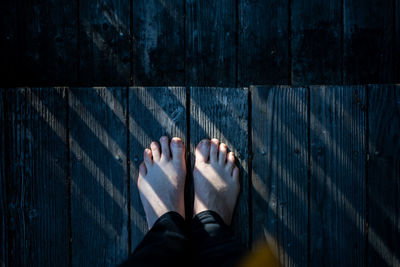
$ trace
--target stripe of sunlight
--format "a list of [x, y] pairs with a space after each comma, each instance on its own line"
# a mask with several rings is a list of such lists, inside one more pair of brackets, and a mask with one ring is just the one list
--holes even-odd
[[[274, 168], [274, 173], [278, 174], [278, 168], [282, 173], [282, 175], [288, 177], [288, 179], [281, 179], [284, 183], [287, 188], [289, 188], [292, 193], [305, 204], [307, 203], [308, 199], [307, 195], [301, 188], [292, 176], [286, 169], [282, 167], [281, 162], [277, 160], [275, 154], [271, 156], [268, 149], [264, 145], [264, 143], [257, 134], [254, 133], [252, 136], [253, 141], [256, 147], [261, 148], [260, 151], [264, 151], [270, 158], [275, 164], [273, 164]], [[275, 127], [278, 132], [278, 134], [281, 138], [284, 137], [284, 142], [287, 144], [293, 144], [293, 147], [297, 148], [301, 151], [307, 151], [307, 150], [282, 120], [281, 118], [277, 118], [280, 122], [280, 127]], [[265, 106], [267, 109], [266, 114], [274, 114], [271, 105], [265, 104]], [[301, 157], [303, 166], [307, 166], [307, 157]], [[300, 109], [296, 111], [298, 115], [304, 112], [304, 111]], [[287, 180], [292, 181], [289, 184]]]
[[[137, 91], [133, 91], [137, 97], [141, 102], [148, 110], [150, 113], [153, 110], [157, 111], [156, 112], [162, 114], [157, 116], [153, 116], [162, 127], [165, 128], [168, 133], [171, 133], [175, 131], [179, 137], [183, 137], [187, 134], [185, 133], [184, 133], [177, 127], [175, 123], [153, 97], [144, 87], [136, 87], [142, 90], [140, 95]], [[170, 90], [171, 92], [174, 90]], [[179, 97], [176, 98], [180, 99]]]
[[110, 62], [113, 62], [118, 72], [121, 76], [124, 76], [129, 77], [130, 71], [130, 69], [123, 63], [119, 57], [114, 51], [112, 47], [110, 47], [100, 34], [93, 29], [87, 20], [83, 21], [83, 27], [88, 38], [92, 40], [95, 44], [97, 48], [105, 54]]
[[[195, 108], [191, 109], [191, 116], [196, 122], [201, 128], [202, 121], [207, 121], [211, 126], [214, 132], [214, 137], [220, 137], [226, 144], [231, 150], [235, 150], [238, 151], [238, 150], [235, 145], [230, 142], [228, 138], [223, 134], [209, 117], [209, 116], [204, 113], [199, 106], [192, 97], [191, 100], [191, 105]], [[239, 162], [243, 168], [246, 169], [246, 162], [247, 161], [243, 160]], [[195, 146], [192, 142], [190, 145], [191, 152], [195, 150]], [[194, 113], [198, 113], [199, 116], [192, 116]], [[203, 117], [206, 120], [202, 120]]]
[[[95, 164], [74, 139], [71, 135], [70, 138], [70, 148], [76, 157], [81, 156], [85, 167], [110, 196], [117, 205], [121, 208], [123, 212], [127, 215], [127, 211], [125, 209], [125, 199], [121, 193]], [[65, 130], [64, 126], [59, 123], [54, 116], [35, 94], [27, 87], [27, 92], [30, 92], [31, 96], [30, 103], [38, 112], [40, 116], [44, 119], [53, 130], [61, 139], [66, 144], [65, 134]], [[146, 223], [136, 210], [132, 206], [130, 207], [131, 213], [131, 221], [135, 218], [140, 221], [141, 225], [147, 225]]]
[[120, 20], [119, 16], [115, 13], [115, 11], [109, 8], [106, 9], [108, 10], [104, 10], [103, 13], [104, 16], [110, 24], [114, 27], [116, 31], [118, 31], [121, 36], [126, 35], [126, 36], [130, 36], [129, 32], [131, 31], [126, 27], [126, 25]]
[[[77, 186], [74, 181], [71, 181], [71, 191], [75, 198], [83, 202], [82, 206], [86, 211], [96, 222], [105, 232], [109, 237], [111, 239], [119, 239], [122, 246], [127, 243], [127, 237], [125, 244], [122, 240], [118, 233], [113, 226], [97, 208], [93, 205], [89, 199], [87, 199]], [[60, 167], [59, 163], [57, 163], [53, 157], [48, 157], [49, 161], [45, 163], [50, 164], [49, 169], [55, 170], [58, 178], [63, 177], [63, 178], [68, 177], [64, 169]], [[33, 141], [34, 138], [29, 129], [25, 129], [28, 135]], [[48, 155], [52, 155], [44, 147], [40, 148]], [[65, 183], [65, 180], [61, 180], [62, 183]]]
[[[318, 182], [323, 185], [324, 183], [332, 190], [327, 190], [330, 195], [337, 204], [339, 199], [344, 203], [343, 207], [348, 216], [357, 227], [362, 234], [363, 230], [364, 232], [365, 218], [361, 216], [344, 194], [341, 191], [332, 181], [331, 177], [328, 175], [322, 175], [326, 172], [311, 158], [311, 167], [316, 168], [317, 178]], [[380, 255], [386, 262], [390, 267], [391, 263], [390, 259], [391, 256], [396, 263], [395, 267], [400, 264], [399, 259], [397, 259], [394, 253], [390, 251], [390, 250], [385, 243], [374, 230], [370, 225], [368, 230], [369, 236], [374, 238], [374, 240], [369, 239], [369, 242]], [[335, 141], [333, 141], [328, 131], [324, 131], [326, 138], [319, 139], [324, 142], [325, 146], [329, 149], [329, 144], [326, 139], [330, 140], [332, 146], [338, 147]], [[343, 159], [340, 156], [348, 158], [343, 151], [339, 147], [339, 152], [333, 154], [337, 159], [341, 158], [341, 164], [344, 165]], [[325, 129], [320, 122], [311, 112], [310, 116], [310, 120], [313, 120], [321, 129]], [[296, 96], [294, 96], [303, 107], [304, 102]], [[307, 121], [307, 118], [302, 113], [304, 121]], [[289, 102], [292, 106], [296, 103]], [[303, 159], [305, 163], [307, 159]], [[331, 192], [337, 192], [335, 194]], [[314, 203], [310, 203], [311, 205]]]
[[[124, 125], [126, 120], [125, 115], [123, 112], [124, 109], [121, 104], [113, 95], [107, 88], [104, 88], [104, 94], [101, 94], [100, 91], [95, 91], [102, 99], [105, 104], [109, 106], [109, 107], [119, 119]], [[150, 146], [143, 140], [151, 140], [149, 136], [145, 133], [141, 126], [129, 115], [129, 131], [140, 144], [144, 147]], [[140, 215], [135, 215], [134, 218], [130, 218], [137, 224], [138, 228], [142, 229], [146, 229], [148, 228], [147, 224], [144, 220]], [[136, 185], [137, 181], [138, 168], [130, 161], [130, 177]], [[157, 202], [164, 204], [158, 196], [158, 195], [154, 193]], [[136, 210], [135, 211], [132, 205], [130, 208], [132, 214], [138, 214]], [[152, 200], [150, 199], [147, 201], [152, 202]], [[135, 220], [136, 217], [139, 221]], [[151, 190], [153, 190], [150, 186]]]

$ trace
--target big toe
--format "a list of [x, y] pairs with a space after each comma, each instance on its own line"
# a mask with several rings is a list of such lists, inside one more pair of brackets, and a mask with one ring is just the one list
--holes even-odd
[[184, 161], [185, 153], [185, 147], [182, 140], [178, 137], [173, 137], [175, 138], [172, 138], [170, 145], [171, 150], [172, 158], [174, 161]]
[[198, 145], [197, 145], [195, 153], [196, 161], [197, 162], [207, 162], [209, 157], [210, 151], [210, 143], [209, 139], [202, 139]]

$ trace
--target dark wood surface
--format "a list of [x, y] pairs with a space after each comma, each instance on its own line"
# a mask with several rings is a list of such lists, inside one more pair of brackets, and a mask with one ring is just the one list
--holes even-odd
[[78, 53], [79, 63], [79, 84], [95, 86], [127, 85], [130, 83], [131, 67], [131, 55], [130, 20], [130, 0], [97, 0], [95, 1], [78, 1], [79, 5], [79, 49]]
[[282, 265], [287, 266], [307, 266], [308, 236], [307, 228], [308, 218], [308, 184], [307, 175], [308, 131], [307, 110], [308, 96], [306, 88], [299, 88], [293, 89], [287, 86], [277, 87], [259, 87], [251, 87], [252, 99], [252, 151], [253, 155], [252, 166], [252, 184], [251, 193], [253, 226], [252, 235], [255, 243], [267, 241], [272, 250], [276, 252]]
[[369, 86], [369, 99], [368, 103], [369, 123], [368, 131], [369, 135], [368, 146], [369, 157], [368, 166], [368, 230], [368, 256], [367, 260], [369, 266], [400, 266], [400, 260], [400, 161], [400, 87], [389, 85], [387, 86]]
[[[341, 1], [331, 0], [327, 1], [311, 0], [293, 0], [291, 6], [291, 22], [292, 34], [291, 38], [292, 70], [292, 84], [340, 84], [342, 80], [341, 76], [342, 64], [342, 41], [341, 43], [342, 10]], [[313, 14], [311, 17], [307, 14]]]
[[127, 139], [126, 116], [126, 88], [72, 88], [69, 92], [69, 136], [71, 195], [71, 223], [72, 247], [72, 265], [79, 265], [96, 266], [115, 265], [122, 262], [128, 256], [128, 201], [127, 178]]
[[134, 250], [148, 230], [136, 183], [138, 166], [143, 159], [143, 149], [163, 135], [182, 137], [188, 150], [188, 172], [186, 193], [187, 215], [191, 212], [191, 174], [194, 148], [201, 139], [218, 137], [236, 154], [241, 171], [241, 193], [233, 221], [233, 231], [243, 243], [252, 248], [265, 240], [284, 266], [398, 266], [400, 257], [399, 214], [400, 173], [399, 168], [399, 103], [400, 89], [398, 85], [358, 86], [322, 86], [300, 87], [278, 86], [254, 86], [247, 88], [162, 87], [50, 88], [22, 88], [0, 89], [0, 104], [0, 167], [1, 263], [7, 266], [34, 264], [42, 266], [53, 265], [67, 266], [94, 265], [114, 266], [123, 260]]
[[201, 86], [236, 86], [236, 35], [236, 0], [225, 0], [217, 1], [209, 0], [203, 1], [187, 0], [186, 3], [186, 68], [186, 85]]
[[132, 11], [133, 59], [133, 81], [134, 85], [143, 86], [164, 86], [171, 85], [180, 86], [184, 85], [185, 67], [185, 38], [185, 1], [179, 0], [160, 1], [158, 0], [140, 0], [138, 1], [133, 1]]
[[274, 1], [234, 0], [214, 1], [174, 0], [170, 1], [120, 0], [116, 1], [106, 0], [87, 1], [73, 0], [3, 0], [0, 5], [1, 24], [0, 29], [0, 87], [27, 86], [99, 86], [217, 86], [226, 87], [271, 84], [295, 84], [299, 85], [332, 84], [396, 83], [400, 81], [400, 60], [399, 0], [370, 0], [328, 1], [306, 0]]
[[66, 137], [66, 91], [62, 88], [46, 88], [40, 89], [26, 88], [2, 90], [3, 98], [3, 110], [6, 127], [1, 129], [5, 147], [3, 156], [5, 164], [3, 171], [2, 190], [6, 193], [7, 231], [7, 258], [8, 266], [18, 266], [31, 265], [43, 266], [49, 263], [59, 266], [69, 266], [68, 215], [68, 203], [67, 170], [68, 172]]
[[311, 158], [310, 169], [310, 266], [365, 266], [365, 259], [366, 191], [366, 156], [365, 139], [367, 118], [366, 109], [366, 93], [365, 86], [340, 87], [325, 86], [321, 87], [311, 87], [310, 92], [310, 154]]

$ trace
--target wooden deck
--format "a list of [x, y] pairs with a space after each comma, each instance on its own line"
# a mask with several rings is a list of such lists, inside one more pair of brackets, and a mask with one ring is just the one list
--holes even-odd
[[[367, 86], [318, 86], [300, 87], [278, 86], [254, 86], [247, 88], [154, 87], [58, 88], [24, 88], [0, 89], [1, 141], [0, 146], [1, 264], [5, 266], [112, 266], [122, 261], [139, 243], [147, 230], [145, 220], [136, 185], [136, 178], [144, 147], [164, 134], [183, 137], [188, 149], [188, 160], [192, 160], [193, 147], [204, 137], [217, 137], [227, 144], [239, 158], [242, 188], [233, 224], [236, 235], [249, 247], [265, 239], [278, 251], [283, 266], [400, 266], [400, 85], [372, 85]], [[187, 200], [190, 200], [191, 176], [188, 175]]]

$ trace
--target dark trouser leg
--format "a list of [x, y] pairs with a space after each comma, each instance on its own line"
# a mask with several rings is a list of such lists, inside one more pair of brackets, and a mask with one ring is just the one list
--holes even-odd
[[247, 250], [233, 235], [233, 234], [229, 227], [225, 224], [220, 216], [216, 213], [212, 211], [204, 211], [195, 216], [192, 222], [191, 241], [192, 245], [193, 263], [194, 266], [198, 266], [207, 267], [216, 266], [220, 267], [225, 266], [236, 266], [238, 262], [242, 259]]
[[187, 235], [186, 225], [182, 216], [175, 212], [168, 212], [159, 218], [154, 225], [141, 242], [127, 261], [122, 264], [121, 267], [133, 266], [137, 267], [146, 266], [188, 266], [189, 254], [189, 242]]

